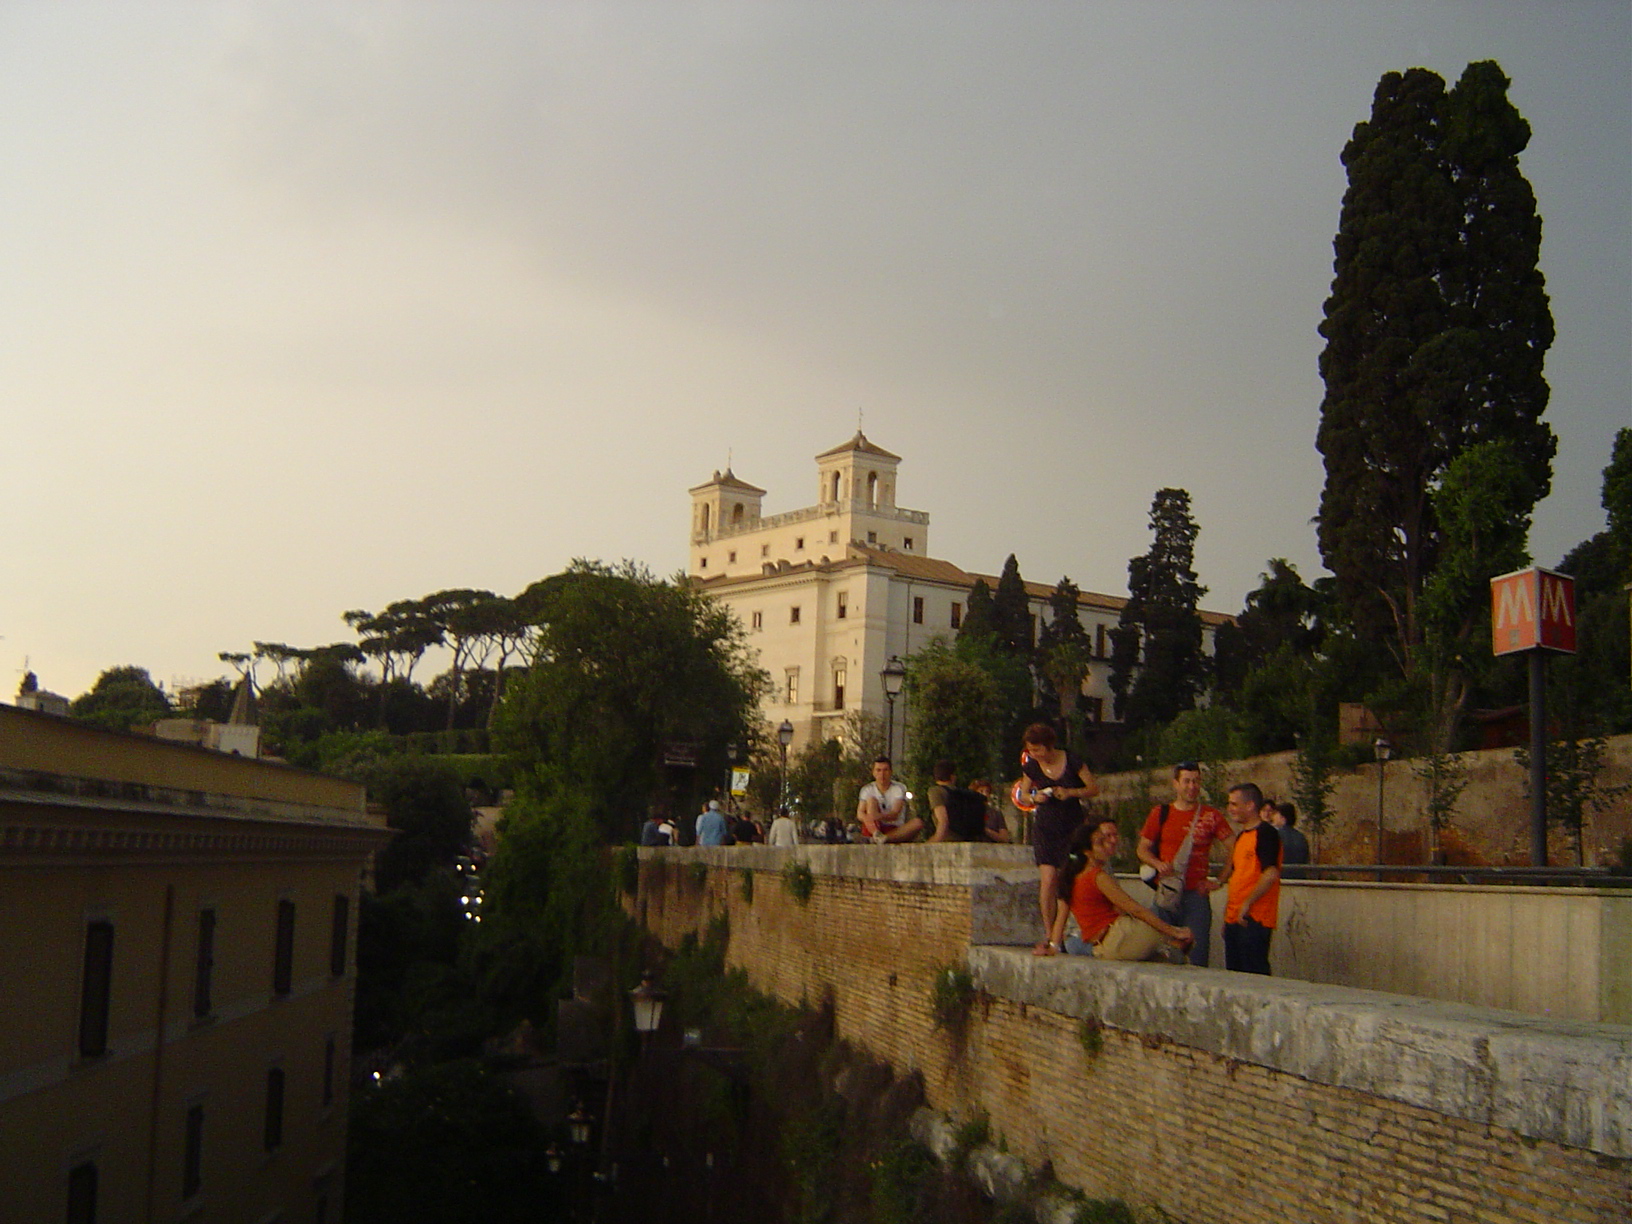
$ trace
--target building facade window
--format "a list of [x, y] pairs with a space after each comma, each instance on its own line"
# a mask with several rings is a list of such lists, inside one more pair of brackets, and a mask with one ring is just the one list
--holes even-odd
[[868, 531], [867, 536], [867, 542], [870, 544], [877, 544], [877, 531]]
[[1095, 652], [1098, 657], [1105, 658], [1107, 653], [1106, 648], [1106, 628], [1104, 624], [1100, 624], [1096, 626], [1096, 647]]
[[759, 630], [763, 628], [763, 611], [755, 611], [751, 613], [751, 628], [755, 630]]
[[278, 996], [286, 996], [291, 992], [292, 982], [295, 915], [295, 905], [292, 900], [284, 899], [277, 903], [273, 977], [273, 993]]
[[844, 669], [835, 669], [834, 674], [834, 710], [841, 710], [845, 709], [845, 696], [847, 673]]
[[790, 668], [785, 670], [785, 705], [797, 705], [799, 690], [799, 668]]
[[111, 997], [111, 985], [114, 927], [109, 919], [87, 922], [85, 939], [80, 1020], [78, 1040], [79, 1054], [84, 1057], [97, 1057], [107, 1052]]
[[801, 606], [795, 605], [790, 608], [790, 624], [797, 624], [801, 623]]
[[831, 530], [829, 533], [829, 544], [835, 544], [838, 542], [838, 530]]
[[963, 609], [961, 603], [957, 602], [953, 602], [950, 606], [950, 627], [954, 629], [961, 629], [962, 613]]
[[761, 557], [765, 558], [769, 556], [770, 547], [769, 544], [761, 544]]
[[904, 551], [914, 551], [914, 537], [906, 536], [903, 540], [903, 547]]
[[841, 591], [837, 593], [836, 614], [836, 619], [846, 619], [847, 615], [848, 599], [847, 592]]
[[804, 537], [797, 537], [795, 543], [795, 550], [803, 550], [805, 546], [805, 541]]
[[336, 894], [334, 900], [331, 930], [330, 971], [332, 976], [340, 977], [345, 974], [347, 965], [349, 932], [349, 896], [342, 894]]
[[271, 1152], [282, 1146], [285, 1082], [285, 1074], [282, 1068], [275, 1067], [268, 1070], [266, 1080], [265, 1112], [263, 1122], [263, 1145], [266, 1151]]
[[198, 921], [193, 1012], [195, 1018], [206, 1018], [212, 1010], [214, 950], [217, 921], [217, 911], [211, 907], [199, 911]]
[[1089, 697], [1083, 699], [1086, 706], [1086, 713], [1089, 721], [1095, 723], [1103, 722], [1104, 706], [1104, 699], [1100, 697]]
[[736, 551], [730, 551], [728, 554], [728, 564], [735, 564], [737, 560], [737, 555]]
[[201, 1188], [202, 1160], [202, 1145], [204, 1125], [204, 1110], [202, 1104], [195, 1104], [188, 1109], [185, 1120], [182, 1189], [182, 1199], [189, 1199], [195, 1196]]
[[67, 1187], [67, 1224], [95, 1224], [97, 1208], [98, 1174], [96, 1164], [91, 1161], [84, 1161], [73, 1166], [69, 1171]]
[[708, 568], [708, 561], [707, 557], [701, 557], [699, 560], [699, 570], [705, 570]]
[[924, 601], [923, 597], [914, 597], [912, 609], [912, 623], [920, 625], [924, 623]]

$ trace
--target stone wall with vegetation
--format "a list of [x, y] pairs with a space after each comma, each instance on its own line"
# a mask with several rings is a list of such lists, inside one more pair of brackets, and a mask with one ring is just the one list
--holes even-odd
[[[1527, 864], [1529, 860], [1528, 776], [1515, 760], [1512, 748], [1463, 753], [1468, 784], [1458, 802], [1444, 846], [1449, 862], [1460, 864]], [[1333, 817], [1320, 837], [1306, 828], [1320, 860], [1337, 863], [1374, 862], [1378, 791], [1378, 765], [1367, 763], [1334, 772]], [[1428, 863], [1427, 787], [1414, 771], [1415, 760], [1392, 760], [1386, 766], [1383, 792], [1385, 848], [1390, 863]], [[1587, 815], [1585, 843], [1587, 865], [1632, 868], [1627, 839], [1632, 839], [1632, 791], [1623, 791], [1603, 812]], [[1227, 782], [1253, 781], [1274, 799], [1292, 798], [1292, 752], [1283, 752], [1224, 763], [1218, 774]], [[1101, 797], [1113, 805], [1147, 799], [1155, 804], [1172, 798], [1168, 773], [1160, 769], [1100, 776]], [[1609, 738], [1601, 784], [1608, 789], [1632, 784], [1632, 734]], [[1559, 826], [1549, 830], [1549, 861], [1558, 866], [1575, 864], [1574, 840]], [[1223, 807], [1223, 786], [1215, 784], [1209, 800]]]
[[1193, 1224], [1251, 1219], [1531, 1222], [1622, 1220], [1632, 1201], [1632, 1028], [1570, 1024], [1367, 992], [1164, 966], [1115, 966], [1071, 958], [1040, 960], [1019, 949], [969, 945], [977, 867], [924, 849], [804, 850], [793, 856], [760, 848], [641, 851], [638, 886], [626, 905], [652, 936], [671, 948], [714, 927], [728, 931], [725, 963], [770, 997], [829, 1008], [836, 1037], [922, 1081], [927, 1104], [957, 1120], [986, 1119], [993, 1137], [1016, 1156], [1089, 1194], [1113, 1196]]

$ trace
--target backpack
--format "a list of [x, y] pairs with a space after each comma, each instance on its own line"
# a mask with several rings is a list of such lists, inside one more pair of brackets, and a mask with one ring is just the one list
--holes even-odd
[[961, 787], [947, 787], [945, 801], [951, 840], [969, 842], [986, 841], [986, 798], [977, 792]]

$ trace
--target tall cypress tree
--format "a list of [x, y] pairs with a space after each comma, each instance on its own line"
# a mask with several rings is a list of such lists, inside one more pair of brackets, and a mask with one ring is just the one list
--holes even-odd
[[1483, 441], [1506, 440], [1525, 468], [1528, 503], [1513, 507], [1522, 516], [1548, 491], [1555, 438], [1541, 419], [1549, 395], [1541, 367], [1554, 330], [1538, 262], [1541, 227], [1533, 194], [1517, 165], [1531, 130], [1505, 96], [1509, 82], [1494, 62], [1471, 63], [1454, 90], [1426, 68], [1386, 74], [1377, 86], [1370, 120], [1359, 124], [1341, 156], [1350, 180], [1334, 245], [1335, 275], [1320, 331], [1328, 342], [1319, 362], [1326, 389], [1317, 441], [1328, 472], [1319, 514], [1319, 547], [1359, 631], [1386, 639], [1408, 677], [1424, 673], [1421, 597], [1441, 558], [1444, 541], [1433, 498], [1445, 470], [1460, 453]]
[[1112, 634], [1112, 687], [1117, 715], [1133, 728], [1168, 721], [1183, 711], [1192, 709], [1205, 684], [1206, 661], [1203, 655], [1199, 602], [1206, 589], [1199, 585], [1193, 566], [1195, 542], [1199, 529], [1190, 511], [1190, 495], [1183, 489], [1165, 488], [1157, 491], [1149, 515], [1154, 538], [1148, 552], [1129, 561], [1129, 599]]
[[1015, 555], [1011, 553], [1005, 563], [993, 600], [993, 617], [999, 646], [1014, 656], [1029, 660], [1034, 644], [1033, 622], [1028, 597]]

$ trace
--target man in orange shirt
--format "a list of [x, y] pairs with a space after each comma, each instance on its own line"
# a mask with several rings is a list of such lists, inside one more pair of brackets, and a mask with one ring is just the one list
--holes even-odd
[[1228, 887], [1223, 930], [1226, 969], [1269, 975], [1269, 949], [1277, 917], [1280, 886], [1281, 843], [1277, 831], [1263, 816], [1269, 806], [1255, 783], [1240, 783], [1229, 788], [1228, 813], [1239, 831], [1230, 850], [1230, 858], [1216, 887]]
[[[1184, 761], [1173, 768], [1174, 802], [1152, 808], [1143, 826], [1135, 849], [1139, 861], [1155, 873], [1149, 881], [1157, 891], [1156, 911], [1163, 920], [1187, 927], [1193, 936], [1188, 956], [1191, 964], [1206, 967], [1210, 957], [1210, 936], [1213, 917], [1207, 881], [1209, 852], [1215, 840], [1222, 842], [1232, 834], [1221, 813], [1215, 808], [1200, 803], [1201, 777], [1198, 762]], [[1171, 904], [1162, 905], [1161, 882], [1171, 878], [1179, 889]]]

